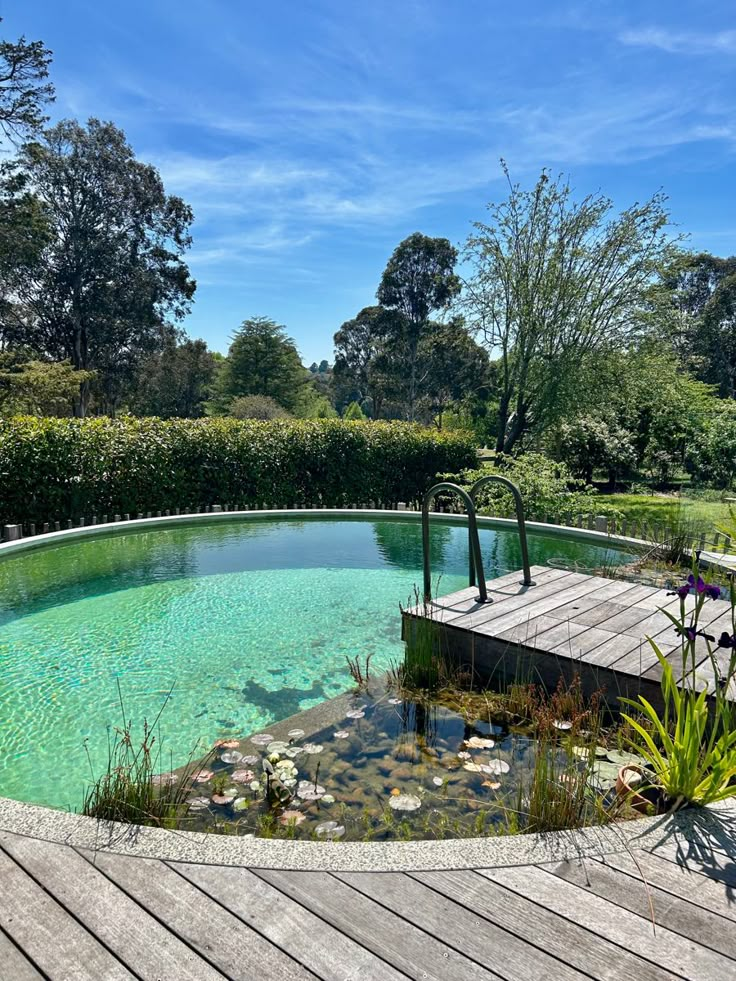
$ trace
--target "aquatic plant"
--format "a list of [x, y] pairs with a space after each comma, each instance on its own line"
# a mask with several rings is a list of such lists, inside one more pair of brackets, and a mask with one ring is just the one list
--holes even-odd
[[[733, 701], [736, 672], [736, 587], [732, 577], [728, 589], [730, 604], [730, 628], [722, 629], [718, 639], [701, 625], [702, 612], [708, 600], [718, 600], [723, 592], [719, 585], [705, 581], [699, 571], [699, 557], [696, 553], [689, 579], [674, 591], [680, 600], [678, 617], [664, 609], [680, 639], [680, 670], [676, 676], [672, 655], [666, 657], [653, 638], [647, 638], [656, 655], [662, 674], [660, 682], [664, 711], [661, 715], [642, 694], [637, 700], [621, 699], [640, 711], [649, 723], [648, 728], [627, 714], [623, 716], [635, 732], [630, 743], [646, 761], [667, 799], [667, 809], [674, 811], [687, 804], [705, 805], [736, 795], [736, 710]], [[686, 608], [692, 597], [691, 609]]]
[[122, 719], [121, 727], [115, 727], [108, 737], [108, 759], [105, 773], [95, 776], [88, 750], [93, 783], [85, 793], [82, 809], [82, 814], [104, 820], [167, 827], [176, 827], [188, 810], [187, 797], [196, 774], [202, 770], [211, 755], [199, 760], [195, 757], [196, 746], [185, 766], [176, 772], [161, 773], [162, 766], [159, 724], [161, 716], [170, 699], [173, 689], [168, 692], [152, 724], [144, 719], [142, 736], [137, 744], [134, 739], [132, 724], [126, 717], [122, 691], [118, 682], [118, 693]]

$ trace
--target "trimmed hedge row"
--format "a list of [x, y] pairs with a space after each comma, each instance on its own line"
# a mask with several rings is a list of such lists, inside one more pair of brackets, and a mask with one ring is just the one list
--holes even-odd
[[469, 467], [475, 462], [475, 443], [470, 433], [443, 433], [404, 423], [368, 423], [333, 420], [260, 422], [255, 420], [124, 418], [70, 419], [19, 417], [0, 421], [0, 520], [1, 524], [52, 521], [96, 515], [170, 510], [218, 504], [237, 506], [308, 504], [331, 506], [418, 500], [437, 474]]

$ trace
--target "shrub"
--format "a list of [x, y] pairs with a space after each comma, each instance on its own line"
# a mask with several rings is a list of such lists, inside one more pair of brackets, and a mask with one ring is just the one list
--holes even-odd
[[731, 489], [736, 481], [736, 417], [729, 412], [722, 412], [705, 422], [697, 432], [688, 451], [688, 468], [696, 481], [718, 488]]
[[250, 395], [235, 398], [230, 404], [228, 414], [232, 417], [238, 419], [249, 419], [270, 420], [280, 418], [289, 418], [290, 414], [274, 399], [268, 396], [260, 395]]
[[[528, 453], [518, 457], [497, 455], [495, 462], [484, 467], [455, 474], [445, 474], [444, 477], [467, 487], [482, 477], [492, 473], [498, 473], [512, 480], [520, 489], [524, 502], [527, 517], [549, 517], [557, 521], [572, 519], [578, 515], [605, 515], [618, 519], [622, 513], [607, 503], [593, 488], [573, 478], [565, 464], [557, 463], [539, 453]], [[479, 492], [477, 502], [479, 512], [502, 517], [515, 517], [514, 501], [510, 493], [499, 484], [491, 484]]]
[[94, 515], [170, 510], [208, 505], [319, 504], [326, 506], [418, 500], [438, 473], [469, 466], [476, 457], [472, 437], [465, 433], [442, 433], [406, 423], [367, 423], [338, 421], [199, 419], [122, 418], [62, 419], [23, 417], [0, 421], [0, 518], [2, 522], [48, 521]]

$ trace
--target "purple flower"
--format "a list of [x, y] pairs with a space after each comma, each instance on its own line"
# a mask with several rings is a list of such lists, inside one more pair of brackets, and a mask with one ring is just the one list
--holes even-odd
[[714, 600], [718, 600], [721, 595], [721, 589], [718, 585], [712, 584], [706, 584], [705, 588], [705, 592], [708, 597]]
[[690, 584], [684, 584], [677, 588], [676, 593], [681, 599], [685, 599], [689, 595], [690, 591]]
[[720, 636], [718, 640], [718, 647], [730, 649], [736, 647], [736, 635], [730, 635], [724, 631]]
[[688, 575], [688, 583], [690, 586], [695, 588], [696, 592], [701, 593], [705, 591], [706, 586], [704, 580], [698, 575], [697, 580], [693, 574]]
[[698, 635], [697, 629], [693, 626], [677, 626], [675, 629], [679, 635], [685, 637], [686, 640], [690, 642], [694, 641]]

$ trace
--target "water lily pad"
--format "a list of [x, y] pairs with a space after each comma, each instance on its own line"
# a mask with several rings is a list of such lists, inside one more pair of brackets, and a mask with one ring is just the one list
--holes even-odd
[[334, 738], [339, 739], [345, 739], [349, 738], [351, 734], [349, 730], [339, 730], [333, 733]]
[[389, 803], [390, 807], [395, 810], [408, 811], [415, 811], [421, 807], [421, 799], [415, 795], [409, 794], [400, 794], [390, 798]]
[[434, 777], [432, 781], [434, 785], [439, 787], [442, 786], [446, 782], [440, 777]]
[[188, 801], [188, 804], [191, 809], [198, 810], [205, 808], [209, 805], [210, 801], [207, 797], [200, 796], [192, 798]]
[[296, 729], [289, 730], [287, 734], [289, 738], [293, 740], [302, 738], [305, 734], [305, 730], [298, 728], [294, 728]]
[[472, 762], [466, 762], [463, 767], [464, 770], [472, 772], [482, 772], [481, 766], [477, 763], [470, 761]]
[[611, 786], [615, 784], [619, 770], [619, 766], [607, 760], [600, 760], [595, 763], [592, 770], [591, 778], [601, 786]]
[[469, 759], [471, 758], [471, 754], [469, 752], [465, 751], [459, 751], [457, 754], [458, 758], [463, 759]]
[[267, 733], [255, 734], [257, 735], [252, 736], [250, 741], [256, 745], [261, 746], [266, 746], [273, 741], [273, 736]]
[[306, 743], [303, 748], [305, 753], [312, 755], [316, 755], [323, 752], [324, 747], [320, 744], [312, 743]]
[[233, 806], [234, 810], [239, 811], [243, 811], [248, 809], [251, 803], [245, 798], [241, 798], [236, 800]]
[[233, 772], [231, 776], [232, 780], [237, 783], [248, 784], [252, 782], [255, 778], [255, 774], [254, 771], [246, 769], [240, 769]]
[[354, 709], [346, 712], [346, 717], [350, 719], [359, 719], [365, 717], [365, 712], [360, 709]]
[[256, 792], [260, 791], [262, 789], [259, 781], [254, 779], [249, 785], [251, 791]]
[[315, 828], [315, 832], [318, 837], [322, 837], [331, 840], [335, 840], [344, 836], [345, 832], [345, 827], [339, 824], [335, 821], [329, 821], [318, 824]]
[[330, 794], [324, 794], [321, 799], [320, 803], [322, 804], [329, 805], [333, 804], [336, 800], [334, 796]]
[[267, 746], [267, 752], [269, 755], [278, 753], [279, 754], [285, 753], [286, 750], [290, 748], [288, 742], [281, 740], [273, 740]]
[[494, 759], [486, 764], [481, 764], [481, 772], [499, 775], [508, 773], [510, 770], [510, 765], [505, 761], [501, 759]]
[[553, 725], [557, 730], [567, 731], [571, 729], [573, 725], [571, 721], [567, 720], [554, 720]]
[[239, 746], [239, 739], [220, 739], [215, 742], [215, 748], [230, 749], [237, 749]]
[[243, 756], [240, 752], [234, 750], [230, 750], [225, 752], [221, 753], [220, 758], [225, 764], [234, 764], [242, 762]]
[[297, 825], [303, 822], [306, 818], [304, 814], [297, 810], [290, 809], [284, 811], [279, 818], [279, 823], [285, 826], [290, 824]]
[[501, 783], [497, 781], [484, 780], [481, 785], [493, 790], [497, 790], [501, 787]]
[[325, 788], [311, 781], [302, 780], [298, 782], [297, 796], [303, 800], [310, 801], [318, 800], [324, 796], [325, 792]]
[[245, 766], [254, 766], [260, 763], [261, 757], [256, 755], [250, 754], [242, 755], [241, 764]]
[[221, 806], [226, 806], [230, 804], [234, 801], [235, 797], [232, 795], [226, 793], [224, 794], [213, 794], [211, 798], [212, 803]]
[[476, 736], [473, 736], [466, 740], [464, 744], [471, 748], [492, 748], [496, 745], [493, 739]]
[[572, 746], [572, 753], [578, 758], [582, 760], [589, 760], [592, 751], [591, 747], [581, 746]]

